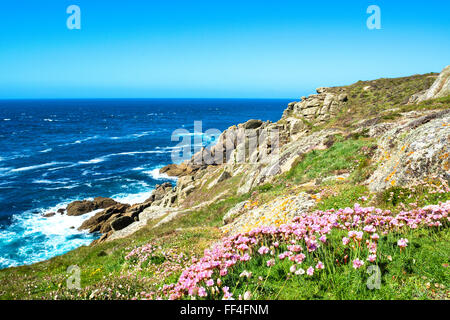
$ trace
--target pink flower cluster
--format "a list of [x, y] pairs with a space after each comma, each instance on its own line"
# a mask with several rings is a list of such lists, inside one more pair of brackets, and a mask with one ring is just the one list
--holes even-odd
[[[278, 227], [259, 227], [249, 232], [224, 238], [221, 242], [209, 250], [205, 250], [204, 255], [200, 260], [194, 260], [192, 265], [183, 271], [177, 283], [164, 286], [161, 291], [162, 295], [174, 299], [193, 297], [232, 299], [233, 294], [228, 287], [221, 287], [227, 276], [237, 264], [243, 264], [254, 258], [269, 257], [265, 262], [267, 267], [271, 267], [281, 260], [288, 258], [293, 264], [290, 271], [298, 275], [304, 274], [305, 270], [299, 267], [306, 257], [327, 244], [326, 236], [334, 229], [345, 230], [349, 233], [342, 240], [343, 245], [361, 246], [366, 245], [368, 252], [368, 257], [354, 257], [352, 264], [355, 269], [363, 267], [365, 261], [376, 262], [378, 233], [385, 235], [389, 232], [400, 232], [421, 227], [439, 227], [449, 222], [450, 201], [402, 212], [394, 216], [389, 210], [384, 210], [372, 207], [362, 207], [357, 204], [352, 208], [304, 213], [294, 218], [292, 222]], [[306, 270], [306, 275], [313, 277], [315, 270], [321, 270], [326, 267], [320, 260], [315, 267], [309, 266]], [[407, 239], [400, 239], [398, 245], [404, 248], [407, 244]], [[282, 244], [286, 245], [287, 251], [279, 252]]]

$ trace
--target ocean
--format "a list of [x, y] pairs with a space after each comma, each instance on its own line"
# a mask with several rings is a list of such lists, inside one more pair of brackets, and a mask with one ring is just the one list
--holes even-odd
[[[82, 245], [87, 245], [99, 235], [76, 230], [78, 226], [93, 213], [75, 217], [57, 214], [46, 219], [43, 214], [53, 212], [75, 200], [89, 199], [98, 196], [110, 197], [125, 203], [138, 203], [147, 199], [156, 184], [174, 180], [158, 173], [160, 168], [172, 162], [172, 153], [181, 142], [171, 138], [175, 129], [185, 129], [185, 135], [194, 138], [194, 121], [202, 121], [202, 132], [212, 129], [224, 130], [230, 126], [252, 119], [277, 121], [290, 100], [228, 99], [147, 99], [117, 100], [10, 100], [0, 101], [0, 269], [38, 262], [67, 252]], [[214, 138], [202, 133], [201, 145], [206, 146], [214, 144]]]

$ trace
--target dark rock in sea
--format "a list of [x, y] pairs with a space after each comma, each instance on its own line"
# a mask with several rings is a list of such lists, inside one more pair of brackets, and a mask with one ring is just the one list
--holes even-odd
[[182, 163], [178, 165], [176, 164], [170, 164], [160, 169], [160, 173], [163, 174], [163, 173], [168, 175], [169, 176], [174, 176], [178, 177], [188, 175], [197, 170], [193, 167], [185, 163]]
[[115, 231], [121, 230], [129, 225], [135, 221], [130, 217], [126, 216], [121, 216], [123, 217], [120, 217], [111, 222], [111, 228]]
[[90, 233], [100, 231], [104, 223], [109, 219], [115, 214], [123, 213], [131, 206], [127, 204], [122, 204], [118, 203], [118, 204], [112, 206], [102, 211], [97, 213], [92, 217], [82, 223], [78, 230], [89, 229]]
[[50, 212], [43, 215], [43, 216], [47, 218], [50, 217], [55, 216], [56, 213], [54, 212]]
[[62, 215], [64, 214], [65, 210], [66, 209], [61, 208], [57, 210], [57, 214], [58, 213]]
[[71, 203], [67, 206], [67, 215], [72, 216], [78, 216], [99, 209], [103, 209], [119, 204], [115, 200], [108, 198], [101, 197], [97, 197], [92, 201], [87, 200], [79, 201], [75, 201]]
[[72, 216], [78, 216], [92, 211], [96, 209], [95, 208], [93, 201], [84, 200], [82, 201], [75, 201], [71, 203], [67, 206], [67, 215]]
[[93, 202], [97, 209], [102, 208], [107, 208], [117, 204], [119, 203], [110, 198], [100, 197], [96, 197]]

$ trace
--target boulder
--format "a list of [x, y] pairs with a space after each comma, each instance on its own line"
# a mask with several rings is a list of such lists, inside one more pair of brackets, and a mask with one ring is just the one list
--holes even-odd
[[244, 129], [256, 129], [262, 126], [263, 122], [264, 121], [252, 119], [243, 124]]
[[96, 209], [100, 209], [100, 208], [104, 209], [115, 205], [119, 203], [110, 198], [100, 197], [96, 197], [93, 202]]
[[246, 210], [246, 206], [249, 202], [248, 200], [239, 203], [232, 208], [224, 215], [223, 220], [223, 224], [225, 225], [230, 223], [233, 221], [242, 214]]
[[179, 165], [175, 164], [170, 164], [162, 168], [158, 171], [162, 174], [165, 174], [171, 177], [179, 177], [191, 174], [196, 169], [191, 166], [185, 163], [183, 163]]
[[84, 200], [82, 201], [75, 201], [71, 203], [67, 206], [67, 215], [72, 216], [77, 216], [82, 215], [86, 213], [94, 211], [96, 209], [94, 204], [92, 201]]
[[409, 99], [409, 103], [417, 103], [428, 100], [433, 99], [444, 97], [450, 95], [450, 65], [445, 67], [439, 75], [435, 81], [429, 89], [423, 92], [418, 93], [414, 95]]
[[120, 203], [106, 209], [102, 211], [97, 213], [92, 217], [83, 222], [81, 226], [77, 229], [81, 230], [88, 229], [90, 233], [99, 231], [109, 218], [115, 214], [121, 214], [125, 212], [131, 206], [127, 204], [120, 204]]
[[54, 212], [49, 212], [42, 215], [47, 218], [50, 217], [55, 216], [56, 213]]
[[128, 216], [121, 216], [112, 221], [110, 225], [113, 230], [116, 231], [120, 230], [126, 227], [135, 221], [130, 217]]
[[384, 133], [378, 140], [378, 150], [375, 158], [379, 163], [378, 167], [369, 179], [368, 184], [371, 191], [378, 192], [382, 191], [392, 186], [400, 186], [402, 187], [420, 184], [433, 178], [445, 178], [449, 170], [450, 138], [450, 131], [447, 124], [450, 123], [450, 110], [445, 110], [430, 115], [424, 116], [418, 119], [411, 120], [403, 124], [399, 124]]
[[67, 215], [72, 216], [78, 216], [99, 209], [104, 209], [115, 205], [119, 203], [114, 200], [109, 198], [100, 197], [96, 197], [93, 201], [87, 200], [79, 201], [75, 201], [69, 204], [66, 209], [67, 211]]

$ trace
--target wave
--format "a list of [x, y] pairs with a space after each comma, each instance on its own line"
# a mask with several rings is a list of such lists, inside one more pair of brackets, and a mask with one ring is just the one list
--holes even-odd
[[97, 139], [100, 137], [97, 135], [93, 136], [91, 136], [83, 139], [77, 140], [76, 141], [63, 144], [57, 145], [60, 146], [64, 146], [80, 144], [84, 142], [86, 142], [92, 140]]
[[78, 164], [94, 164], [99, 163], [105, 161], [104, 157], [100, 157], [102, 158], [97, 158], [86, 161], [79, 161]]
[[76, 229], [87, 219], [94, 215], [98, 210], [79, 216], [70, 216], [57, 214], [47, 218], [42, 215], [49, 212], [56, 212], [58, 209], [66, 207], [71, 201], [65, 201], [53, 207], [37, 209], [38, 213], [33, 213], [29, 211], [23, 213], [12, 217], [10, 225], [0, 231], [0, 269], [8, 267], [34, 263], [48, 259], [57, 255], [63, 254], [67, 252], [83, 245], [87, 245], [99, 236], [94, 234], [90, 234], [86, 231], [80, 231]]
[[177, 177], [171, 177], [164, 173], [160, 173], [160, 169], [163, 167], [161, 166], [148, 171], [143, 171], [141, 172], [150, 176], [155, 180], [168, 180], [177, 181]]
[[96, 158], [90, 160], [80, 161], [79, 160], [78, 164], [94, 164], [102, 162], [108, 159], [109, 158], [119, 156], [132, 156], [142, 154], [159, 154], [166, 153], [165, 151], [159, 150], [152, 150], [148, 151], [137, 151], [125, 152], [109, 154]]
[[39, 169], [43, 168], [50, 167], [60, 164], [64, 164], [64, 162], [51, 162], [43, 164], [35, 165], [24, 167], [12, 169], [9, 171], [12, 173], [21, 172], [26, 171]]
[[52, 148], [49, 148], [44, 150], [38, 151], [41, 153], [47, 153], [53, 150]]
[[126, 203], [131, 205], [144, 202], [149, 198], [151, 194], [154, 189], [150, 189], [146, 191], [133, 194], [120, 193], [113, 196], [111, 198], [117, 201], [122, 203]]
[[68, 181], [55, 181], [44, 179], [34, 179], [32, 182], [32, 183], [37, 184], [67, 184], [70, 182]]
[[121, 137], [113, 136], [115, 137], [111, 137], [108, 139], [115, 140], [124, 140], [140, 138], [146, 136], [147, 136], [156, 132], [157, 131], [144, 131], [144, 132], [132, 134], [129, 134]]

